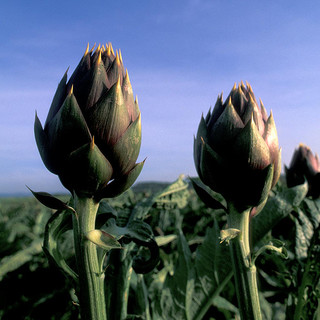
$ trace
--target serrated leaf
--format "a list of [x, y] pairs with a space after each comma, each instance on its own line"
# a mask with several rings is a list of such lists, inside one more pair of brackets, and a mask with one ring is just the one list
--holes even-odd
[[303, 211], [307, 216], [312, 223], [314, 229], [317, 229], [320, 223], [320, 213], [319, 215], [320, 209], [320, 199], [315, 200], [307, 198], [305, 198], [301, 204], [301, 208]]
[[167, 187], [153, 195], [149, 197], [144, 199], [135, 206], [133, 210], [131, 215], [130, 220], [137, 219], [143, 219], [149, 212], [156, 202], [160, 203], [164, 201], [165, 197], [169, 197], [175, 194], [181, 194], [181, 196], [174, 199], [169, 199], [169, 201], [181, 208], [186, 204], [189, 195], [187, 191], [188, 185], [183, 179], [182, 174], [177, 180]]
[[308, 249], [310, 245], [310, 241], [313, 235], [314, 230], [312, 224], [303, 212], [300, 209], [296, 210], [296, 211], [298, 215], [297, 219], [295, 219], [296, 231], [296, 241], [295, 252], [297, 256], [298, 259], [303, 259], [307, 258], [308, 250]]
[[307, 183], [291, 188], [285, 188], [281, 191], [270, 197], [269, 198], [265, 206], [259, 214], [252, 219], [252, 244], [255, 245], [280, 221], [290, 213], [296, 207], [300, 204], [305, 197], [308, 191], [308, 187]]
[[160, 290], [160, 300], [155, 302], [156, 319], [175, 319], [183, 320], [202, 319], [205, 315], [211, 305], [209, 301], [213, 302], [230, 279], [232, 275], [232, 268], [231, 263], [225, 263], [230, 260], [229, 248], [225, 245], [219, 243], [219, 229], [216, 221], [214, 227], [207, 229], [206, 235], [203, 244], [197, 248], [195, 262], [191, 257], [191, 252], [181, 231], [178, 238], [178, 250], [179, 256], [174, 271], [174, 275], [168, 274]]
[[159, 301], [156, 301], [156, 318], [177, 320], [192, 319], [190, 316], [190, 310], [194, 285], [194, 280], [195, 274], [191, 259], [191, 253], [186, 240], [181, 231], [180, 231], [178, 239], [178, 248], [179, 256], [173, 276], [168, 274], [161, 290], [161, 296]]
[[318, 287], [319, 289], [320, 271], [320, 266], [319, 262], [320, 256], [320, 228], [316, 229], [310, 242], [311, 244], [308, 250], [307, 258], [303, 266], [303, 273], [301, 281], [297, 289], [298, 297], [296, 305], [300, 307], [295, 309], [294, 315], [294, 319], [313, 319], [316, 314], [319, 304], [319, 294]]

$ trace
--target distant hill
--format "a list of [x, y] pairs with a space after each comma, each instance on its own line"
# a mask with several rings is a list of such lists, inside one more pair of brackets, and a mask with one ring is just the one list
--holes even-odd
[[139, 192], [148, 192], [155, 193], [162, 190], [163, 189], [169, 185], [171, 184], [168, 182], [160, 182], [152, 181], [148, 181], [146, 182], [139, 182], [135, 184], [132, 188], [133, 191], [138, 193]]

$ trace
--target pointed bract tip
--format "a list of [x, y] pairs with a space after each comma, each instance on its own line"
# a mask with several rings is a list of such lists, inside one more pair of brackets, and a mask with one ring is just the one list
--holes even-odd
[[141, 133], [141, 113], [139, 113], [138, 118], [138, 126]]
[[108, 56], [110, 57], [111, 55], [111, 51], [110, 46], [107, 46], [107, 47], [106, 51]]
[[114, 55], [114, 52], [111, 42], [109, 42], [109, 47], [112, 54]]
[[91, 49], [90, 52], [91, 53], [92, 53], [96, 45], [96, 42]]
[[116, 86], [117, 84], [117, 88], [118, 90], [121, 89], [121, 81], [120, 76], [119, 74], [118, 78]]
[[123, 64], [122, 56], [120, 48], [119, 50], [119, 58], [121, 63]]
[[237, 85], [235, 81], [233, 88], [232, 87], [232, 91], [235, 91], [237, 87]]
[[135, 104], [138, 104], [138, 98], [136, 94], [135, 100]]
[[128, 70], [126, 68], [125, 77], [126, 82], [130, 84], [130, 79], [128, 74]]
[[64, 77], [67, 77], [67, 74], [69, 70], [70, 66], [69, 66], [65, 72]]
[[84, 55], [85, 56], [88, 54], [89, 50], [89, 43], [88, 41], [87, 45]]
[[98, 59], [97, 57], [97, 62], [96, 62], [98, 66], [100, 64], [102, 60], [101, 55], [101, 51], [99, 48]]
[[35, 109], [35, 122], [38, 118], [37, 111]]
[[99, 44], [96, 50], [96, 51], [100, 51], [101, 45], [102, 44]]
[[298, 148], [307, 148], [308, 150], [308, 146], [301, 142], [300, 142], [298, 146]]
[[242, 85], [240, 83], [238, 86], [238, 92], [240, 95], [244, 93], [243, 92], [241, 88]]
[[73, 84], [72, 84], [68, 95], [71, 96], [73, 93]]
[[255, 126], [256, 125], [254, 119], [254, 114], [252, 111], [250, 121], [250, 125], [253, 126], [254, 125]]
[[92, 139], [90, 143], [90, 150], [93, 150], [94, 148], [95, 143], [94, 142], [94, 136], [92, 136]]
[[116, 51], [116, 62], [118, 65], [119, 67], [121, 64], [118, 51]]
[[102, 53], [106, 51], [104, 44], [103, 46], [102, 44], [101, 49]]

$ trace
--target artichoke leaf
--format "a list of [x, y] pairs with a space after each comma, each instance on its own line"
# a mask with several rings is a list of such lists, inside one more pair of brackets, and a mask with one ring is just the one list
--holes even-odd
[[91, 135], [84, 117], [75, 97], [73, 93], [70, 92], [59, 111], [49, 123], [45, 130], [47, 134], [51, 149], [51, 152], [62, 161], [70, 153], [86, 143], [91, 141]]
[[208, 187], [202, 183], [200, 179], [194, 178], [189, 177], [190, 180], [194, 189], [199, 197], [209, 208], [216, 209], [222, 209], [226, 210], [227, 206], [226, 202], [220, 194], [216, 193]]
[[223, 186], [228, 183], [224, 180], [227, 180], [226, 174], [227, 170], [224, 163], [222, 158], [206, 143], [204, 141], [201, 150], [200, 167], [201, 175], [200, 177], [206, 185], [216, 192], [221, 193], [221, 191], [225, 189]]
[[135, 181], [139, 175], [143, 167], [145, 160], [137, 164], [126, 174], [118, 178], [111, 181], [104, 189], [97, 193], [95, 197], [98, 201], [104, 198], [112, 198], [117, 196], [129, 189]]
[[121, 245], [117, 240], [117, 239], [108, 233], [102, 230], [98, 230], [97, 229], [87, 232], [86, 235], [87, 239], [94, 243], [95, 244], [99, 247], [106, 251], [110, 251], [112, 249], [122, 249]]
[[232, 147], [232, 151], [235, 156], [235, 160], [238, 164], [242, 164], [250, 167], [253, 169], [263, 169], [268, 166], [271, 162], [270, 151], [268, 146], [259, 132], [256, 126], [252, 117], [251, 119], [244, 128], [235, 139]]
[[97, 145], [95, 145], [94, 140], [90, 143], [84, 145], [71, 153], [68, 159], [65, 171], [60, 176], [62, 182], [68, 186], [72, 186], [75, 191], [86, 194], [91, 194], [96, 192], [109, 182], [113, 173], [113, 169], [109, 161], [105, 157], [99, 149]]
[[120, 78], [117, 83], [113, 85], [109, 91], [105, 94], [99, 100], [88, 112], [88, 124], [102, 150], [108, 149], [109, 145], [114, 145], [122, 135], [123, 133], [128, 127], [130, 123], [130, 119], [128, 111], [125, 104], [120, 84]]
[[230, 100], [222, 113], [213, 126], [210, 132], [210, 142], [214, 149], [218, 151], [221, 150], [222, 153], [228, 153], [228, 149], [226, 149], [226, 144], [234, 138], [240, 131], [244, 126], [243, 122], [232, 104]]
[[119, 139], [115, 145], [111, 148], [110, 157], [110, 161], [116, 164], [115, 171], [114, 173], [118, 176], [127, 173], [134, 165], [138, 157], [140, 149], [141, 143], [141, 115], [133, 122]]
[[59, 110], [59, 109], [62, 105], [66, 97], [67, 93], [67, 87], [66, 83], [67, 79], [67, 70], [64, 75], [63, 77], [58, 85], [57, 89], [50, 107], [45, 124], [45, 128], [51, 120], [56, 114]]
[[59, 172], [58, 167], [53, 158], [51, 157], [49, 145], [48, 138], [45, 132], [42, 127], [41, 123], [37, 115], [36, 113], [34, 127], [34, 131], [36, 142], [41, 158], [48, 170], [56, 174]]

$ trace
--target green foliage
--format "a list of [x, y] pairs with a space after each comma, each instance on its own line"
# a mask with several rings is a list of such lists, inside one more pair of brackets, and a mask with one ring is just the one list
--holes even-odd
[[[225, 320], [234, 319], [238, 313], [228, 247], [226, 243], [220, 243], [220, 229], [227, 229], [225, 213], [222, 209], [211, 210], [201, 202], [192, 187], [182, 177], [170, 185], [144, 185], [138, 192], [133, 189], [118, 197], [101, 203], [96, 227], [107, 232], [108, 228], [104, 221], [115, 221], [123, 249], [110, 250], [104, 263], [109, 307], [112, 312], [121, 304], [125, 310], [119, 313], [129, 319], [159, 320], [163, 319], [190, 320], [210, 319]], [[74, 304], [77, 300], [74, 294], [75, 281], [69, 276], [74, 272], [73, 241], [70, 231], [72, 212], [60, 211], [55, 213], [31, 198], [0, 199], [0, 296], [0, 320], [78, 319], [78, 307]], [[265, 207], [258, 215], [252, 218], [251, 233], [255, 251], [271, 242], [278, 247], [284, 244], [288, 254], [288, 260], [266, 249], [256, 258], [263, 318], [269, 320], [294, 319], [317, 319], [315, 315], [319, 313], [320, 245], [320, 200], [305, 198], [307, 186], [302, 185], [289, 189], [279, 182], [273, 190]], [[138, 274], [132, 270], [132, 263], [136, 257], [148, 260], [151, 254], [149, 248], [138, 246], [125, 237], [131, 232], [139, 241], [149, 241], [144, 236], [150, 232], [146, 229], [133, 228], [136, 223], [149, 224], [155, 236], [155, 240], [160, 247], [160, 262], [153, 271], [146, 274]], [[45, 256], [41, 247], [45, 238], [46, 255], [59, 255], [59, 267]], [[122, 319], [119, 315], [109, 316], [109, 319]], [[59, 197], [63, 203], [67, 201], [67, 197]], [[47, 220], [51, 226], [45, 230]], [[123, 304], [124, 295], [128, 303]], [[64, 270], [66, 277], [58, 269]]]
[[192, 255], [187, 242], [180, 230], [178, 241], [178, 249], [179, 255], [173, 275], [168, 274], [159, 293], [159, 299], [155, 300], [155, 318], [168, 319], [202, 319], [208, 309], [212, 303], [219, 301], [219, 294], [231, 276], [231, 264], [226, 265], [226, 261], [230, 260], [229, 252], [225, 245], [219, 245], [219, 231], [216, 222], [213, 228], [208, 229], [202, 245], [196, 250], [195, 259], [192, 259]]
[[[0, 319], [5, 320], [18, 319], [16, 320], [57, 319], [73, 320], [78, 319], [77, 308], [73, 305], [71, 295], [70, 284], [60, 273], [57, 269], [49, 266], [45, 255], [42, 250], [44, 232], [46, 223], [52, 214], [52, 210], [44, 207], [33, 197], [27, 198], [4, 198], [0, 199], [0, 290]], [[59, 197], [64, 201], [68, 198], [66, 197]]]

